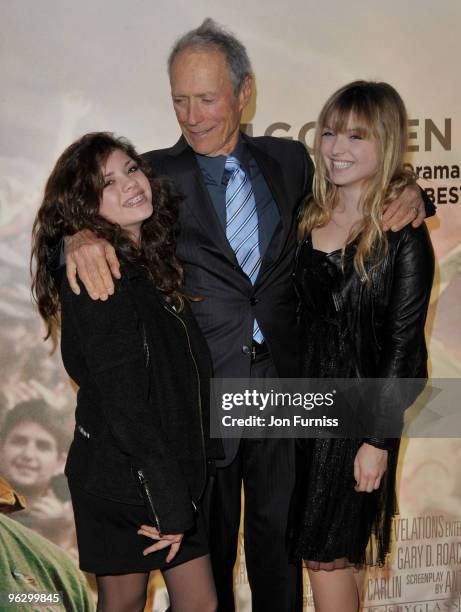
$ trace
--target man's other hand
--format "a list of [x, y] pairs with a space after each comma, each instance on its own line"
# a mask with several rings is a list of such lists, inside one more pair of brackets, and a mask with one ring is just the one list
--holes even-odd
[[400, 230], [407, 225], [411, 223], [414, 228], [419, 227], [423, 222], [426, 216], [424, 204], [420, 189], [416, 183], [407, 185], [399, 197], [388, 205], [383, 215], [383, 223], [384, 231], [391, 230], [395, 232]]

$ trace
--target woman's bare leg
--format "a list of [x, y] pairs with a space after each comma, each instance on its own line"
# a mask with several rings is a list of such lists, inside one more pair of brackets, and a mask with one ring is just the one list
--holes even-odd
[[343, 568], [345, 569], [325, 570], [309, 570], [309, 578], [313, 593], [314, 603], [316, 612], [358, 612], [359, 608], [359, 596], [353, 568]]
[[364, 590], [366, 573], [366, 569], [361, 569], [359, 570], [354, 570], [353, 574], [356, 584], [358, 593], [359, 601], [362, 601], [362, 598]]

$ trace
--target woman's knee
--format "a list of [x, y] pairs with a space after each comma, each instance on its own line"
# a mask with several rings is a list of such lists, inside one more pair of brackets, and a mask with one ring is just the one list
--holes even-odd
[[117, 601], [112, 598], [108, 601], [104, 599], [98, 598], [97, 612], [143, 612], [147, 601], [146, 595], [127, 595], [127, 597], [119, 598]]
[[213, 595], [199, 602], [194, 602], [193, 608], [191, 608], [191, 612], [217, 612], [218, 607], [218, 603], [216, 595]]
[[130, 574], [115, 576], [97, 576], [98, 597], [97, 612], [143, 612], [147, 599], [147, 589], [148, 573], [140, 574]]

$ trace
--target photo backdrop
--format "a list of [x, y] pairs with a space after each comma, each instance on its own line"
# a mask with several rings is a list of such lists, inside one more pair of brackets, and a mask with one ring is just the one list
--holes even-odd
[[[66, 0], [0, 0], [0, 237], [0, 335], [2, 339], [0, 363], [0, 411], [3, 415], [26, 398], [41, 398], [51, 405], [71, 430], [76, 391], [63, 372], [58, 352], [50, 357], [50, 346], [41, 341], [43, 330], [30, 301], [28, 264], [31, 226], [46, 179], [59, 153], [85, 131], [108, 130], [129, 138], [140, 151], [170, 146], [180, 135], [171, 106], [165, 63], [173, 39], [209, 16], [231, 29], [247, 45], [256, 77], [255, 97], [244, 117], [245, 130], [254, 135], [270, 134], [311, 144], [316, 116], [326, 98], [338, 87], [357, 78], [384, 80], [396, 87], [406, 103], [411, 121], [408, 160], [439, 207], [437, 217], [428, 222], [437, 259], [436, 277], [427, 329], [432, 377], [461, 378], [461, 194], [460, 161], [461, 117], [459, 68], [461, 3], [457, 0], [397, 0], [318, 3], [314, 0], [212, 2], [207, 0], [186, 3], [175, 0], [81, 0], [77, 2]], [[376, 612], [460, 610], [461, 566], [461, 439], [406, 439], [401, 457], [399, 488], [400, 515], [395, 519], [393, 550], [387, 568], [369, 573], [363, 609]], [[239, 565], [236, 569], [236, 589], [240, 611], [251, 610], [242, 537]], [[153, 577], [149, 609], [165, 610], [166, 601], [160, 578]], [[75, 540], [61, 543], [76, 558]], [[311, 611], [312, 599], [306, 582], [306, 607]]]

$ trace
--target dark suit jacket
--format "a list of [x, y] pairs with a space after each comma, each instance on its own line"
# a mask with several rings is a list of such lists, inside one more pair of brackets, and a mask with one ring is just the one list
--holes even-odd
[[252, 138], [241, 135], [263, 174], [280, 212], [280, 222], [264, 255], [259, 275], [254, 286], [241, 270], [211, 201], [193, 151], [182, 137], [173, 148], [148, 152], [143, 156], [150, 164], [156, 174], [169, 177], [185, 198], [180, 207], [180, 230], [177, 246], [177, 253], [184, 266], [186, 290], [193, 295], [202, 296], [203, 300], [192, 304], [193, 311], [210, 347], [216, 377], [249, 378], [251, 361], [246, 347], [251, 347], [253, 317], [257, 319], [267, 343], [279, 376], [294, 377], [298, 375], [299, 359], [299, 337], [296, 320], [297, 301], [293, 288], [292, 274], [296, 239], [296, 211], [305, 196], [310, 192], [313, 172], [313, 165], [304, 146], [297, 142], [269, 137]]
[[[264, 254], [259, 274], [254, 286], [241, 270], [210, 198], [194, 153], [183, 137], [173, 148], [148, 152], [143, 156], [157, 175], [169, 177], [184, 197], [179, 214], [180, 230], [177, 245], [177, 255], [184, 265], [186, 290], [189, 294], [204, 297], [201, 301], [192, 303], [192, 309], [207, 340], [212, 354], [215, 377], [232, 378], [250, 378], [253, 317], [257, 319], [280, 377], [298, 377], [300, 362], [300, 337], [297, 320], [297, 299], [292, 278], [296, 240], [296, 211], [306, 195], [310, 193], [313, 173], [313, 164], [304, 146], [298, 142], [269, 137], [252, 138], [241, 135], [263, 174], [279, 210], [280, 221]], [[239, 445], [239, 440], [224, 440], [226, 459], [218, 464], [222, 466], [232, 462]]]

